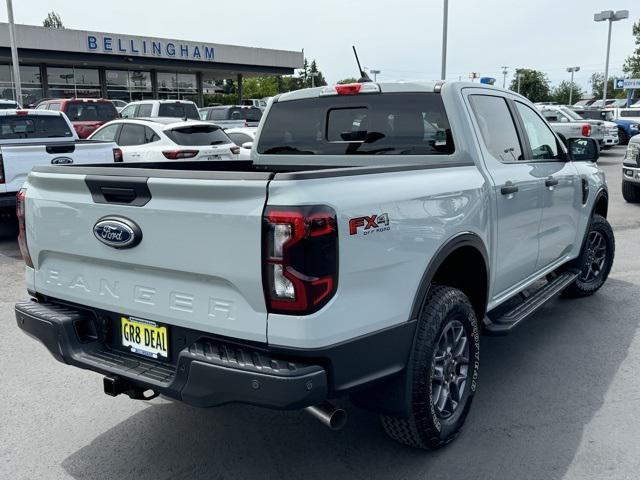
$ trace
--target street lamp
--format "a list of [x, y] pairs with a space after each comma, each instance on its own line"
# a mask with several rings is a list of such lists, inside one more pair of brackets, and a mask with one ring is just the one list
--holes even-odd
[[503, 82], [503, 88], [505, 88], [506, 84], [506, 77], [508, 73], [508, 66], [502, 66]]
[[18, 53], [17, 48], [13, 13], [12, 0], [6, 0], [9, 25], [9, 31], [11, 52], [12, 60], [15, 98], [17, 104], [22, 106], [22, 98], [21, 83], [19, 67]]
[[371, 68], [370, 73], [374, 75], [374, 82], [378, 81], [377, 80], [377, 74], [380, 74], [382, 70], [372, 69]]
[[445, 80], [446, 74], [446, 66], [447, 44], [447, 37], [448, 15], [448, 0], [444, 0], [443, 21], [443, 31], [442, 54], [441, 77], [442, 80]]
[[315, 79], [318, 75], [319, 77], [319, 72], [310, 72], [311, 79], [312, 83], [312, 88], [315, 88]]
[[610, 50], [612, 23], [629, 17], [629, 10], [620, 10], [615, 12], [611, 10], [606, 10], [599, 13], [594, 14], [594, 21], [598, 22], [607, 20], [609, 21], [608, 32], [608, 37], [606, 55], [603, 95], [603, 104], [605, 103], [607, 94], [608, 74]]
[[568, 67], [566, 70], [571, 73], [570, 90], [569, 101], [569, 105], [572, 105], [572, 93], [574, 82], [574, 73], [580, 71], [580, 67], [578, 66], [574, 66], [576, 67]]

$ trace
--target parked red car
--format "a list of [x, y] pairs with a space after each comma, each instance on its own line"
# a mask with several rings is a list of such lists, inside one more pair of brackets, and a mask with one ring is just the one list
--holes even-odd
[[118, 113], [112, 102], [106, 99], [87, 99], [72, 98], [70, 99], [53, 99], [44, 101], [37, 105], [37, 109], [55, 110], [64, 112], [72, 123], [80, 139], [86, 138], [98, 128], [105, 123], [118, 117]]

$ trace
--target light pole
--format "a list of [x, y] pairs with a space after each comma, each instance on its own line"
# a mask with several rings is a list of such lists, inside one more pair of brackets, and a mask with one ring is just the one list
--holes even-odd
[[380, 74], [381, 72], [381, 70], [373, 69], [371, 69], [370, 72], [371, 73], [374, 75], [374, 82], [378, 81], [377, 80], [377, 74]]
[[312, 88], [315, 88], [315, 79], [318, 75], [319, 77], [319, 72], [310, 72], [311, 79], [312, 83]]
[[524, 75], [520, 73], [517, 73], [517, 93], [520, 94], [521, 86], [521, 81]]
[[10, 44], [11, 48], [12, 61], [14, 84], [15, 100], [18, 105], [22, 106], [22, 98], [21, 83], [17, 48], [13, 13], [12, 0], [6, 0], [9, 25]]
[[503, 88], [505, 88], [506, 84], [506, 77], [508, 73], [508, 66], [502, 66], [503, 82]]
[[446, 74], [446, 66], [447, 44], [447, 37], [448, 15], [448, 0], [444, 0], [443, 23], [443, 32], [442, 51], [441, 80], [445, 80]]
[[620, 10], [615, 12], [611, 10], [607, 10], [594, 14], [594, 21], [598, 22], [607, 20], [609, 21], [608, 32], [608, 37], [606, 55], [603, 95], [603, 105], [606, 100], [608, 81], [609, 58], [610, 54], [611, 33], [612, 27], [612, 22], [628, 18], [629, 14], [629, 10]]
[[568, 67], [566, 70], [571, 73], [570, 89], [569, 98], [569, 105], [572, 105], [572, 92], [574, 84], [574, 73], [580, 71], [580, 67], [578, 66], [574, 66], [576, 67]]

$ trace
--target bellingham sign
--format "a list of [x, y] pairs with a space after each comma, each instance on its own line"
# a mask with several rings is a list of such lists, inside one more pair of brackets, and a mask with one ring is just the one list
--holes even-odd
[[138, 37], [86, 35], [86, 44], [88, 51], [98, 53], [138, 56], [155, 57], [162, 57], [172, 59], [177, 59], [203, 61], [214, 61], [215, 56], [214, 47], [209, 45], [158, 39], [146, 39]]

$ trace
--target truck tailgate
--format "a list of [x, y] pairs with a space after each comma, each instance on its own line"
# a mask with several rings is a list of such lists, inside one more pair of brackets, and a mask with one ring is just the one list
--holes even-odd
[[[266, 196], [267, 180], [230, 180], [150, 178], [146, 182], [151, 198], [142, 206], [95, 203], [88, 187], [86, 175], [33, 172], [29, 178], [27, 193], [27, 241], [35, 269], [36, 292], [76, 303], [157, 322], [255, 341], [266, 341], [266, 311], [261, 278], [261, 222]], [[136, 223], [142, 232], [142, 242], [133, 248], [117, 249], [103, 244], [94, 234], [94, 225], [104, 216], [120, 216]], [[110, 176], [90, 178], [94, 185], [112, 178], [125, 183], [132, 177]]]
[[12, 144], [0, 146], [4, 168], [4, 175], [7, 192], [18, 191], [26, 179], [29, 172], [34, 166], [57, 164], [77, 164], [108, 163], [114, 161], [113, 149], [117, 146], [110, 142], [76, 141], [78, 142], [59, 142], [26, 144], [16, 145]]

